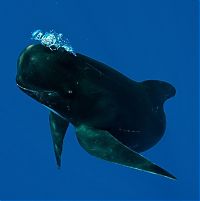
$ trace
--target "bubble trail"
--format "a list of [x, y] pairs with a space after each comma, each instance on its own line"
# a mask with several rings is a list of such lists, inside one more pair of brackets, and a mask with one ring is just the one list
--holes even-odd
[[38, 41], [40, 41], [42, 45], [43, 45], [50, 48], [52, 51], [60, 48], [64, 48], [67, 52], [71, 53], [76, 56], [76, 54], [73, 49], [68, 40], [69, 39], [65, 40], [63, 39], [63, 35], [62, 33], [58, 33], [53, 30], [52, 30], [49, 32], [47, 32], [43, 33], [42, 30], [38, 29], [39, 30], [35, 30], [32, 34], [32, 39]]

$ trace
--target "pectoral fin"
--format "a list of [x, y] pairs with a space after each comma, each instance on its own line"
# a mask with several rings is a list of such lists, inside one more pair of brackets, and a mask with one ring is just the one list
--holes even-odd
[[65, 134], [69, 124], [69, 122], [64, 119], [56, 114], [52, 112], [50, 112], [49, 117], [50, 126], [52, 138], [53, 140], [54, 150], [58, 167], [62, 166], [61, 165], [61, 158], [63, 142]]
[[158, 166], [149, 161], [145, 158], [136, 152], [133, 151], [121, 143], [108, 132], [103, 130], [99, 130], [85, 126], [86, 125], [82, 125], [77, 128], [76, 127], [77, 137], [79, 142], [82, 147], [90, 154], [103, 159], [106, 160], [123, 165], [137, 169], [146, 171], [151, 173], [158, 174], [172, 179], [176, 179], [175, 178], [174, 176]]

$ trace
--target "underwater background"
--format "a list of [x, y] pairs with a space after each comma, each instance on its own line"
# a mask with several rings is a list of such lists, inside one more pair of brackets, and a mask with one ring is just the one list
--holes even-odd
[[[199, 110], [198, 101], [199, 97], [198, 42], [198, 1], [192, 0], [47, 0], [41, 1], [37, 0], [1, 1], [0, 11], [1, 29], [0, 35], [1, 41], [0, 56], [1, 54], [0, 83], [1, 92], [0, 107], [0, 200], [8, 200], [130, 200], [199, 200], [199, 145], [198, 116]], [[177, 177], [176, 181], [159, 176], [117, 165], [91, 156], [83, 150], [77, 141], [74, 128], [70, 126], [65, 139], [61, 170], [57, 169], [50, 132], [47, 109], [21, 92], [17, 87], [15, 81], [17, 60], [20, 53], [26, 46], [32, 43], [31, 34], [35, 29], [41, 29], [45, 31], [54, 30], [62, 34], [69, 39], [74, 50], [110, 65], [130, 78], [139, 81], [150, 79], [156, 79], [166, 81], [176, 87], [177, 95], [165, 103], [165, 109], [167, 120], [167, 128], [164, 136], [158, 144], [142, 154]]]

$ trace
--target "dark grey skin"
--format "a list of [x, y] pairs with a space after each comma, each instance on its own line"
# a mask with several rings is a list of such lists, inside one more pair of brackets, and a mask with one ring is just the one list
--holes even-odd
[[162, 81], [150, 80], [139, 82], [134, 81], [106, 65], [80, 54], [75, 55], [68, 52], [61, 48], [53, 51], [42, 45], [31, 45], [22, 52], [19, 58], [18, 63], [16, 80], [17, 84], [21, 90], [50, 109], [50, 125], [54, 146], [55, 153], [58, 166], [61, 166], [61, 161], [62, 145], [67, 128], [70, 122], [75, 127], [78, 140], [81, 146], [90, 154], [103, 159], [116, 163], [157, 174], [173, 179], [176, 179], [173, 175], [144, 158], [138, 153], [148, 149], [155, 145], [162, 137], [164, 133], [166, 125], [165, 114], [163, 108], [164, 102], [169, 98], [175, 95], [176, 92], [174, 87], [168, 83]]

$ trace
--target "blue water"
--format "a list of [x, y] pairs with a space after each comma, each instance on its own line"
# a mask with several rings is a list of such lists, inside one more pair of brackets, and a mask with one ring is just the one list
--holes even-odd
[[[1, 28], [0, 34], [1, 44], [1, 68], [0, 85], [1, 89], [0, 108], [0, 199], [23, 199], [42, 200], [47, 199], [56, 200], [63, 199], [68, 200], [80, 199], [144, 200], [198, 200], [199, 175], [198, 170], [199, 165], [198, 112], [198, 57], [197, 50], [198, 46], [197, 1], [193, 0], [48, 0], [41, 1], [37, 0], [21, 0], [15, 1], [7, 0], [1, 2], [0, 10]], [[177, 96], [166, 102], [165, 109], [167, 116], [167, 127], [164, 138], [154, 147], [143, 154], [178, 177], [176, 181], [171, 180], [155, 175], [131, 169], [95, 158], [89, 155], [81, 148], [76, 139], [74, 129], [70, 126], [65, 139], [61, 170], [57, 170], [48, 123], [48, 113], [47, 109], [21, 92], [16, 86], [15, 81], [17, 58], [22, 49], [34, 41], [30, 40], [31, 32], [39, 28], [48, 31], [52, 29], [68, 37], [75, 51], [89, 56], [105, 63], [115, 68], [134, 80], [141, 81], [147, 79], [158, 79], [170, 82], [177, 88]]]

